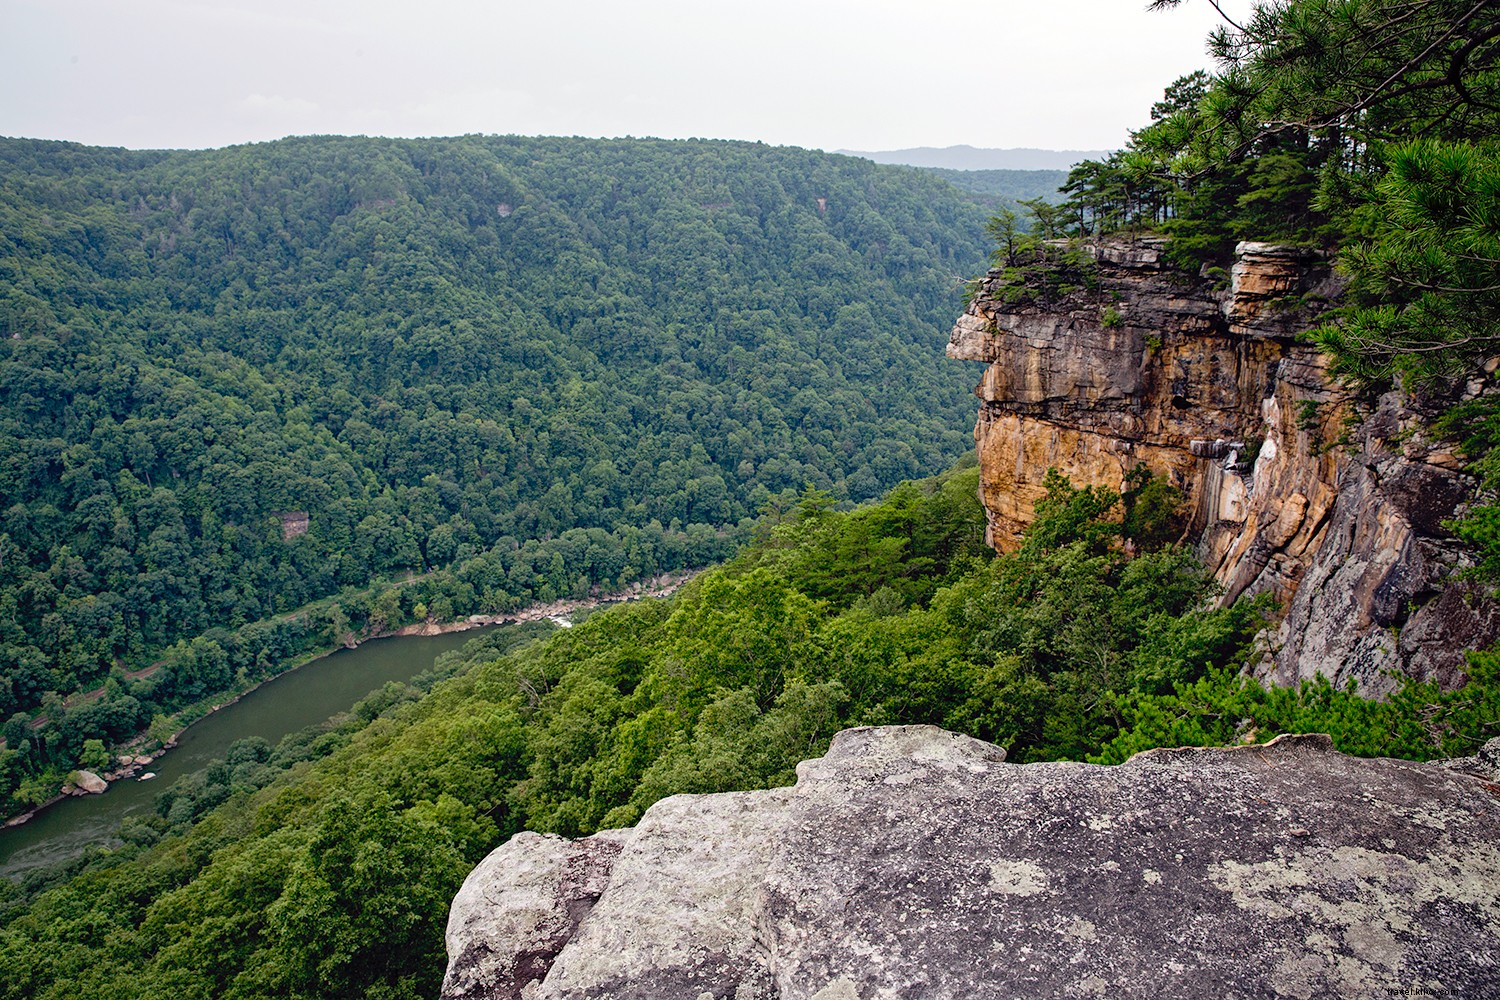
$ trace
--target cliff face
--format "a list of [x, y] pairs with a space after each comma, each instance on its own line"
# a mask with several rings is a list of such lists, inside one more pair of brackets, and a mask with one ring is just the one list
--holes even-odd
[[1008, 302], [997, 272], [991, 272], [952, 332], [948, 352], [952, 358], [984, 362], [976, 438], [991, 542], [1002, 551], [1016, 546], [1053, 466], [1077, 484], [1120, 488], [1127, 472], [1138, 464], [1170, 478], [1192, 504], [1188, 536], [1225, 590], [1225, 600], [1269, 590], [1285, 613], [1258, 673], [1281, 683], [1324, 673], [1338, 685], [1355, 678], [1368, 695], [1394, 688], [1393, 671], [1459, 684], [1462, 651], [1500, 636], [1500, 614], [1453, 576], [1463, 556], [1442, 524], [1471, 495], [1474, 485], [1450, 447], [1423, 434], [1424, 414], [1396, 393], [1362, 402], [1329, 379], [1323, 356], [1297, 338], [1337, 296], [1340, 287], [1327, 262], [1314, 253], [1262, 244], [1241, 244], [1224, 288], [1170, 267], [1156, 242], [1104, 244], [1096, 249], [1098, 286], [1048, 302]]
[[841, 732], [824, 758], [801, 764], [794, 789], [668, 798], [652, 807], [637, 826], [576, 841], [524, 832], [496, 850], [471, 874], [454, 902], [448, 929], [449, 968], [442, 995], [452, 1000], [841, 1000], [1131, 996], [1156, 998], [1373, 996], [1393, 990], [1480, 997], [1500, 982], [1500, 812], [1496, 808], [1498, 739], [1459, 769], [1335, 754], [1326, 737], [1283, 737], [1263, 747], [1150, 751], [1116, 768], [1072, 763], [1008, 764], [997, 747], [931, 727], [894, 727]]

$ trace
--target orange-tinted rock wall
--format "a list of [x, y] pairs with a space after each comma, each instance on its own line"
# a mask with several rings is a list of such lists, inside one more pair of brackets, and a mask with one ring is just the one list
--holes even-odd
[[1168, 266], [1155, 242], [1105, 244], [1096, 248], [1098, 286], [1051, 302], [1008, 302], [997, 271], [990, 274], [951, 333], [949, 356], [984, 363], [976, 437], [990, 540], [1001, 551], [1016, 547], [1053, 466], [1076, 483], [1117, 488], [1137, 463], [1172, 479], [1192, 504], [1188, 537], [1225, 589], [1225, 599], [1270, 590], [1285, 612], [1259, 673], [1285, 683], [1320, 671], [1339, 683], [1354, 677], [1372, 694], [1393, 688], [1392, 669], [1457, 684], [1462, 647], [1500, 634], [1500, 618], [1489, 603], [1454, 599], [1453, 570], [1464, 558], [1441, 524], [1470, 494], [1473, 486], [1451, 450], [1424, 435], [1422, 418], [1396, 393], [1362, 406], [1329, 378], [1323, 356], [1298, 339], [1340, 290], [1327, 262], [1314, 253], [1262, 244], [1241, 244], [1225, 287]]

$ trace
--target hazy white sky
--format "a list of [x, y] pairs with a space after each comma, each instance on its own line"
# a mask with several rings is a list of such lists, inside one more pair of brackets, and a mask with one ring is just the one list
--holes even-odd
[[1149, 106], [1178, 75], [1209, 65], [1203, 42], [1215, 18], [1206, 0], [1187, 0], [1180, 10], [1149, 13], [1143, 0], [773, 0], [734, 4], [694, 0], [425, 0], [0, 0], [0, 134], [135, 147], [206, 147], [313, 133], [413, 136], [476, 133], [740, 138], [819, 148], [887, 149], [922, 145], [1078, 149], [1114, 148], [1146, 120]]

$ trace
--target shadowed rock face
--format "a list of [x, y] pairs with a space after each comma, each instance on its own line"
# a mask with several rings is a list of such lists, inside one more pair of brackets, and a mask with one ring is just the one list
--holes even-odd
[[[1500, 982], [1500, 785], [1495, 784], [1494, 753], [1447, 767], [1346, 757], [1331, 750], [1326, 737], [1283, 737], [1270, 745], [1222, 750], [1154, 750], [1115, 768], [1069, 763], [1011, 765], [999, 748], [931, 727], [894, 727], [841, 732], [824, 758], [802, 764], [795, 789], [664, 799], [634, 828], [575, 841], [523, 834], [495, 851], [467, 880], [450, 917], [447, 997], [834, 1000], [1074, 997], [1356, 997], [1394, 990], [1489, 996]], [[597, 904], [570, 874], [581, 854], [601, 859]], [[541, 938], [557, 958], [535, 961]]]
[[1315, 253], [1256, 243], [1241, 244], [1226, 289], [1174, 269], [1164, 261], [1156, 242], [1098, 246], [1098, 287], [1049, 302], [1006, 303], [998, 272], [991, 272], [952, 332], [948, 352], [953, 358], [984, 362], [976, 438], [991, 543], [1003, 551], [1017, 547], [1051, 467], [1080, 484], [1120, 489], [1126, 473], [1138, 463], [1172, 480], [1192, 503], [1189, 534], [1229, 599], [1269, 590], [1286, 610], [1259, 675], [1285, 683], [1322, 673], [1339, 685], [1353, 677], [1367, 696], [1391, 691], [1394, 671], [1455, 686], [1461, 682], [1462, 650], [1500, 639], [1500, 618], [1493, 604], [1449, 583], [1463, 556], [1444, 526], [1475, 487], [1450, 447], [1423, 432], [1425, 421], [1446, 399], [1420, 407], [1392, 392], [1372, 404], [1358, 402], [1328, 378], [1325, 359], [1297, 338], [1339, 293], [1327, 263]]

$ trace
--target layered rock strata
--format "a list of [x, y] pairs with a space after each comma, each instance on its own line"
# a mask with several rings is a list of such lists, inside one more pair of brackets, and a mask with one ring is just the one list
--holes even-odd
[[1149, 751], [1116, 768], [1070, 763], [1008, 764], [997, 747], [927, 726], [841, 732], [824, 758], [802, 764], [794, 789], [663, 799], [635, 827], [577, 841], [523, 833], [498, 849], [470, 876], [452, 909], [445, 997], [517, 1000], [836, 1000], [1073, 997], [1295, 997], [1401, 995], [1489, 996], [1500, 982], [1500, 802], [1494, 755], [1440, 766], [1343, 757], [1322, 737], [1284, 737], [1262, 747]]
[[1017, 295], [998, 270], [989, 273], [951, 334], [949, 356], [984, 363], [976, 437], [991, 542], [1002, 551], [1017, 546], [1051, 467], [1078, 484], [1120, 488], [1128, 471], [1139, 464], [1170, 478], [1192, 504], [1187, 534], [1225, 590], [1224, 600], [1269, 590], [1285, 612], [1259, 673], [1284, 683], [1323, 673], [1339, 685], [1353, 678], [1369, 696], [1390, 691], [1401, 674], [1461, 684], [1462, 650], [1500, 638], [1497, 610], [1453, 577], [1464, 556], [1444, 526], [1475, 489], [1451, 447], [1423, 431], [1432, 414], [1396, 393], [1359, 401], [1330, 378], [1324, 356], [1298, 338], [1340, 292], [1328, 262], [1314, 252], [1254, 243], [1240, 244], [1231, 273], [1218, 279], [1187, 275], [1166, 263], [1159, 242], [1147, 241], [1096, 246], [1096, 285], [1048, 302]]

